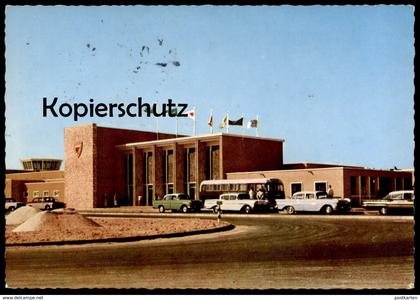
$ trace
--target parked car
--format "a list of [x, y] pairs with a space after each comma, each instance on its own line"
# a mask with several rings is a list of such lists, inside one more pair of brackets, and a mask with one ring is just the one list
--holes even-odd
[[43, 210], [50, 210], [55, 209], [62, 208], [66, 207], [64, 202], [57, 201], [54, 197], [37, 197], [32, 200], [25, 205], [34, 207]]
[[234, 211], [241, 212], [247, 214], [254, 210], [257, 206], [260, 210], [264, 205], [268, 209], [270, 205], [268, 201], [263, 201], [255, 199], [250, 199], [249, 193], [227, 193], [225, 194], [221, 194], [218, 199], [209, 199], [205, 200], [204, 207], [207, 209], [211, 209], [214, 213], [218, 213], [218, 204], [220, 203], [222, 211]]
[[5, 210], [12, 211], [13, 211], [18, 208], [22, 206], [25, 206], [25, 203], [23, 202], [17, 201], [16, 199], [12, 198], [6, 198], [5, 201]]
[[168, 194], [164, 196], [162, 200], [153, 200], [153, 208], [158, 208], [161, 213], [165, 212], [165, 210], [170, 210], [174, 212], [179, 211], [186, 213], [189, 211], [200, 211], [203, 206], [201, 200], [195, 200], [191, 199], [187, 194], [181, 193], [174, 194]]
[[336, 211], [343, 212], [349, 211], [351, 208], [351, 200], [347, 198], [338, 198], [340, 197], [328, 198], [327, 192], [321, 191], [303, 191], [294, 193], [291, 199], [276, 199], [278, 210], [285, 210], [289, 214], [293, 214], [298, 211], [305, 212], [320, 212], [326, 214], [330, 214]]
[[364, 201], [362, 205], [365, 208], [369, 210], [378, 210], [381, 215], [385, 215], [391, 212], [407, 212], [411, 213], [414, 212], [414, 204], [415, 196], [413, 190], [404, 190], [398, 191], [391, 192], [384, 198], [380, 200], [374, 200]]

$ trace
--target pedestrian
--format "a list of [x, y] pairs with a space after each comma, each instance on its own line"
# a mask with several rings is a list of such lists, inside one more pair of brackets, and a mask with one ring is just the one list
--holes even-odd
[[253, 187], [251, 187], [249, 191], [249, 195], [250, 199], [255, 199], [255, 197], [256, 195]]
[[106, 193], [104, 193], [103, 197], [104, 207], [106, 208], [108, 205], [108, 194]]
[[329, 187], [327, 191], [327, 195], [329, 198], [333, 198], [334, 194], [334, 192], [331, 185], [329, 185]]
[[113, 198], [114, 205], [115, 207], [118, 206], [117, 195], [115, 192]]

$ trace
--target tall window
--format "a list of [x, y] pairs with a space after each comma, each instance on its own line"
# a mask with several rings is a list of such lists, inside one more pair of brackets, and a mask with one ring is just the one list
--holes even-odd
[[396, 190], [402, 190], [403, 186], [402, 182], [403, 182], [402, 178], [400, 177], [398, 177], [394, 180], [396, 180], [395, 182]]
[[350, 191], [351, 195], [357, 195], [357, 177], [355, 176], [350, 176]]
[[133, 201], [133, 154], [131, 153], [127, 153], [124, 158], [125, 162], [125, 196], [128, 201]]
[[404, 178], [404, 190], [412, 190], [413, 188], [413, 184], [411, 178]]
[[153, 153], [151, 152], [144, 152], [143, 157], [143, 193], [141, 205], [151, 205], [151, 204], [153, 200], [153, 181], [152, 177], [153, 173]]
[[196, 153], [195, 148], [186, 148], [184, 154], [184, 167], [185, 189], [191, 198], [195, 198], [196, 171], [195, 173], [196, 167]]
[[360, 177], [361, 183], [361, 195], [367, 195], [367, 183], [366, 176], [362, 176]]
[[375, 181], [375, 177], [369, 177], [370, 183], [370, 196], [371, 198], [375, 196], [376, 194]]
[[209, 180], [216, 179], [220, 179], [219, 172], [220, 168], [219, 163], [219, 145], [212, 145], [214, 146], [210, 146], [206, 147], [206, 162], [205, 169], [206, 179]]
[[318, 181], [320, 182], [315, 182], [315, 191], [322, 191], [326, 192], [327, 188], [327, 182], [325, 181]]
[[302, 191], [302, 183], [291, 183], [291, 195], [292, 197], [294, 193]]
[[174, 166], [174, 155], [173, 150], [165, 150], [164, 159], [164, 164], [163, 181], [165, 190], [165, 194], [169, 194], [174, 192], [173, 185], [174, 180], [173, 176]]

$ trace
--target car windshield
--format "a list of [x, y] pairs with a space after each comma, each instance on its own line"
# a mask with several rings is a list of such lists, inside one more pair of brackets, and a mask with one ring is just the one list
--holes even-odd
[[250, 198], [249, 194], [247, 194], [243, 193], [245, 194], [240, 194], [238, 195], [238, 199], [242, 200], [245, 199], [250, 199]]
[[402, 194], [400, 193], [395, 193], [393, 194], [389, 194], [383, 199], [388, 200], [401, 200], [402, 198]]
[[185, 199], [188, 200], [189, 198], [190, 197], [186, 194], [179, 194], [178, 198], [180, 199], [184, 199], [183, 200]]

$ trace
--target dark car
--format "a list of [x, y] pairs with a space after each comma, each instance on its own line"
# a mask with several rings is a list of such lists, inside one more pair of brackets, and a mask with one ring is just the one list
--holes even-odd
[[18, 208], [25, 205], [25, 203], [15, 200], [17, 199], [11, 198], [6, 198], [5, 201], [5, 210], [13, 211]]
[[54, 209], [63, 208], [65, 207], [65, 203], [58, 201], [53, 197], [35, 197], [37, 198], [33, 198], [32, 202], [29, 202], [25, 205], [34, 207], [43, 210], [50, 210]]

